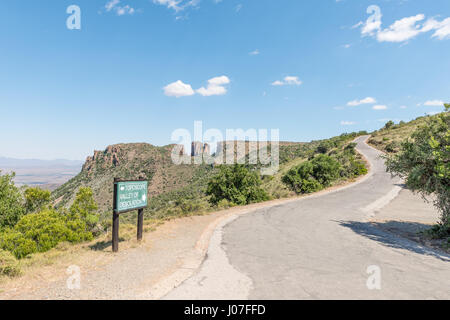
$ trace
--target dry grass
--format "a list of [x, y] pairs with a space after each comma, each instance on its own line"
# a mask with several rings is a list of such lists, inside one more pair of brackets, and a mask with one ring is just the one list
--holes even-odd
[[401, 142], [410, 137], [413, 132], [421, 125], [425, 124], [426, 120], [433, 116], [426, 117], [420, 117], [410, 122], [395, 125], [388, 129], [381, 129], [373, 133], [372, 133], [371, 137], [368, 142], [372, 146], [384, 152], [392, 153], [393, 152], [398, 152]]

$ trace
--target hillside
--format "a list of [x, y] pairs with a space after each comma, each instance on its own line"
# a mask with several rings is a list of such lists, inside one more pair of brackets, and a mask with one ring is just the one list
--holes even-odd
[[[208, 165], [176, 165], [172, 163], [171, 152], [176, 145], [159, 147], [144, 143], [134, 143], [130, 144], [120, 144], [109, 146], [103, 151], [95, 151], [93, 156], [88, 157], [79, 174], [53, 192], [52, 197], [58, 207], [69, 206], [74, 200], [77, 190], [82, 186], [92, 188], [95, 199], [99, 206], [99, 210], [106, 221], [110, 221], [109, 217], [112, 207], [113, 181], [115, 177], [123, 179], [135, 179], [143, 177], [149, 180], [149, 193], [151, 200], [148, 207], [145, 211], [146, 217], [157, 217], [178, 216], [192, 213], [205, 212], [212, 210], [205, 192], [208, 181], [217, 170], [216, 166]], [[280, 198], [294, 195], [281, 181], [281, 177], [291, 168], [306, 160], [317, 152], [317, 147], [325, 141], [331, 141], [340, 137], [336, 137], [331, 139], [306, 143], [288, 142], [280, 142], [280, 171], [274, 176], [264, 177], [262, 186], [272, 198]], [[350, 141], [355, 135], [344, 137], [344, 141]], [[251, 165], [255, 170], [261, 165]], [[132, 214], [128, 216], [130, 220], [134, 218]]]
[[192, 190], [204, 184], [202, 181], [207, 178], [213, 170], [212, 166], [202, 165], [198, 166], [186, 165], [173, 165], [171, 158], [171, 151], [175, 145], [159, 147], [144, 143], [134, 143], [132, 144], [120, 144], [107, 147], [104, 151], [95, 151], [93, 156], [88, 157], [79, 174], [53, 192], [53, 198], [59, 206], [66, 206], [73, 202], [77, 189], [81, 186], [86, 186], [92, 188], [96, 200], [99, 205], [100, 211], [104, 212], [112, 209], [112, 203], [113, 181], [115, 177], [123, 179], [135, 179], [142, 177], [151, 181], [149, 188], [149, 194], [152, 198], [162, 194], [190, 186]]
[[391, 153], [395, 153], [399, 150], [401, 142], [407, 138], [420, 126], [426, 123], [427, 120], [433, 118], [437, 117], [437, 114], [432, 116], [425, 116], [419, 117], [409, 122], [405, 122], [401, 121], [400, 123], [396, 124], [388, 122], [384, 127], [379, 130], [372, 133], [368, 143], [376, 148], [385, 152]]

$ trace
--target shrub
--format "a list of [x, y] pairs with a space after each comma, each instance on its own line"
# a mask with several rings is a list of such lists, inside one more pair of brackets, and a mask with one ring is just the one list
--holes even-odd
[[388, 129], [393, 127], [395, 124], [392, 120], [390, 120], [385, 124], [384, 129]]
[[319, 155], [311, 161], [313, 166], [313, 174], [316, 180], [322, 185], [326, 187], [330, 185], [334, 181], [339, 178], [339, 175], [341, 167], [340, 163], [332, 157], [324, 155]]
[[252, 172], [243, 165], [237, 164], [231, 166], [224, 165], [220, 166], [218, 174], [209, 181], [206, 192], [210, 197], [210, 202], [216, 205], [223, 199], [227, 200], [231, 203], [237, 205], [244, 205], [252, 203], [264, 201], [269, 199], [269, 197], [265, 191], [260, 187], [261, 183], [261, 179], [256, 172]]
[[17, 222], [22, 217], [25, 212], [23, 205], [23, 200], [20, 191], [14, 184], [13, 179], [15, 175], [14, 173], [12, 174], [0, 175], [0, 229], [3, 227], [14, 226]]
[[46, 206], [50, 204], [51, 194], [51, 192], [47, 190], [44, 190], [40, 188], [36, 187], [37, 188], [27, 188], [24, 193], [25, 199], [25, 203], [26, 213], [30, 213], [38, 211], [42, 209]]
[[446, 112], [429, 119], [424, 126], [420, 127], [412, 134], [411, 139], [406, 139], [401, 145], [400, 152], [396, 154], [386, 157], [387, 171], [392, 173], [395, 176], [399, 176], [405, 179], [407, 187], [412, 190], [420, 193], [424, 196], [432, 194], [436, 195], [435, 205], [441, 213], [441, 225], [445, 228], [450, 225], [450, 115], [450, 104], [445, 104]]
[[350, 177], [356, 177], [362, 175], [364, 175], [368, 173], [368, 171], [364, 163], [360, 161], [356, 160], [351, 160], [350, 163], [350, 167], [349, 165], [348, 172]]
[[75, 218], [79, 218], [86, 222], [87, 225], [91, 231], [96, 229], [97, 225], [99, 221], [99, 214], [97, 213], [98, 207], [94, 199], [92, 189], [87, 187], [81, 187], [78, 191], [75, 199], [72, 205], [69, 210], [71, 215]]
[[17, 276], [21, 274], [21, 270], [19, 264], [17, 260], [10, 252], [6, 251], [0, 249], [0, 275], [4, 275], [12, 277]]
[[16, 258], [20, 259], [25, 257], [38, 251], [36, 242], [30, 239], [28, 239], [22, 234], [12, 229], [9, 228], [0, 233], [0, 249], [6, 250], [13, 254]]
[[286, 184], [292, 190], [298, 194], [315, 192], [320, 190], [324, 187], [316, 179], [314, 175], [314, 169], [313, 165], [311, 161], [307, 161], [292, 169], [282, 178], [282, 182]]
[[344, 149], [344, 151], [349, 153], [353, 155], [357, 154], [355, 149], [357, 145], [356, 143], [351, 143], [347, 145]]
[[292, 190], [297, 193], [310, 193], [318, 191], [329, 185], [340, 177], [341, 167], [340, 163], [332, 157], [322, 154], [321, 154], [311, 160], [307, 161], [292, 169], [282, 178], [282, 181]]
[[325, 154], [333, 148], [334, 146], [333, 142], [329, 140], [324, 140], [326, 141], [321, 142], [317, 148], [317, 153]]
[[75, 243], [93, 239], [93, 235], [88, 230], [86, 223], [82, 220], [68, 216], [64, 216], [54, 210], [48, 209], [41, 212], [27, 215], [20, 220], [13, 229], [7, 229], [0, 234], [0, 248], [9, 251], [19, 259], [23, 258], [33, 253], [48, 251], [60, 243], [65, 241]]
[[221, 200], [217, 203], [217, 207], [221, 209], [227, 209], [233, 206], [234, 205], [227, 200], [227, 199], [223, 199]]
[[393, 142], [390, 143], [386, 145], [385, 150], [390, 153], [393, 153], [397, 152], [397, 147], [398, 149], [399, 145], [398, 143], [393, 141]]

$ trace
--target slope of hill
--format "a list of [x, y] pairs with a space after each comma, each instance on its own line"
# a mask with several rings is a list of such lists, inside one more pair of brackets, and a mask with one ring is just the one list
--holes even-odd
[[[151, 200], [145, 212], [146, 217], [158, 217], [177, 216], [213, 210], [205, 193], [208, 182], [218, 169], [212, 165], [176, 165], [172, 162], [171, 153], [175, 145], [159, 147], [144, 143], [135, 143], [133, 144], [121, 144], [109, 146], [103, 151], [95, 151], [93, 156], [88, 157], [79, 174], [65, 184], [54, 191], [52, 195], [57, 206], [69, 206], [73, 201], [79, 187], [84, 186], [92, 188], [95, 199], [104, 217], [108, 217], [112, 208], [113, 178], [130, 179], [135, 179], [143, 177], [149, 180], [149, 193]], [[315, 141], [307, 143], [280, 142], [280, 171], [276, 176], [263, 177], [263, 188], [274, 198], [288, 197], [292, 194], [281, 181], [281, 175], [294, 166], [306, 160], [315, 153], [317, 148], [322, 141]], [[135, 215], [131, 214], [128, 218], [133, 219]], [[256, 169], [261, 165], [252, 165]], [[351, 139], [350, 135], [347, 139]]]
[[429, 119], [437, 117], [437, 115], [432, 115], [426, 116], [419, 117], [409, 122], [402, 122], [395, 124], [392, 122], [388, 122], [384, 127], [379, 130], [372, 133], [368, 143], [378, 149], [385, 152], [391, 153], [395, 153], [399, 151], [400, 145], [402, 141], [411, 136], [411, 135], [417, 128], [425, 123]]
[[88, 157], [79, 174], [53, 192], [53, 197], [58, 206], [66, 206], [71, 204], [79, 187], [84, 186], [92, 188], [96, 200], [99, 206], [100, 211], [104, 212], [112, 209], [112, 202], [113, 182], [114, 178], [127, 179], [137, 179], [142, 176], [152, 182], [149, 185], [149, 196], [153, 197], [189, 186], [192, 191], [196, 191], [198, 186], [204, 185], [204, 181], [214, 169], [207, 165], [174, 165], [171, 159], [171, 152], [174, 145], [159, 147], [144, 143], [134, 143], [132, 144], [120, 144], [107, 147], [105, 151], [95, 151], [93, 157]]

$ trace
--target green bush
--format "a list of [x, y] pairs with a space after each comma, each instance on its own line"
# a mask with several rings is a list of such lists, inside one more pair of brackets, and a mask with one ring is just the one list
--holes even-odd
[[350, 177], [356, 177], [362, 175], [364, 175], [368, 173], [368, 171], [364, 163], [360, 161], [354, 160], [352, 160], [351, 159], [349, 168], [347, 169]]
[[315, 179], [322, 185], [326, 187], [330, 185], [334, 181], [339, 178], [339, 175], [341, 167], [340, 163], [332, 157], [325, 155], [319, 155], [311, 161], [313, 166], [313, 174]]
[[98, 206], [94, 199], [92, 189], [87, 187], [81, 187], [78, 191], [75, 199], [72, 205], [69, 210], [73, 218], [78, 218], [84, 221], [87, 225], [90, 231], [100, 230], [100, 226], [98, 226], [99, 221]]
[[25, 204], [26, 212], [29, 213], [35, 212], [41, 210], [46, 206], [50, 204], [51, 197], [51, 193], [50, 191], [41, 189], [41, 188], [36, 187], [34, 188], [27, 188], [24, 193], [25, 199]]
[[48, 209], [41, 212], [27, 215], [20, 220], [13, 229], [6, 229], [0, 235], [0, 248], [8, 251], [15, 255], [18, 259], [24, 258], [30, 254], [38, 252], [45, 252], [53, 248], [60, 243], [65, 241], [73, 243], [92, 240], [93, 236], [85, 222], [81, 219], [63, 215], [55, 210]]
[[233, 205], [233, 204], [229, 202], [231, 201], [228, 201], [227, 199], [223, 199], [221, 200], [217, 203], [217, 207], [220, 209], [227, 209], [234, 206]]
[[25, 213], [25, 210], [23, 206], [23, 199], [19, 189], [14, 185], [13, 179], [15, 174], [10, 174], [2, 175], [0, 170], [0, 229], [4, 227], [10, 227], [14, 226]]
[[21, 274], [21, 271], [19, 263], [17, 260], [10, 252], [6, 251], [0, 249], [0, 275], [5, 275], [10, 277], [17, 276]]
[[319, 183], [316, 179], [314, 175], [314, 167], [312, 161], [307, 161], [292, 169], [290, 169], [287, 174], [283, 176], [282, 181], [284, 183], [292, 190], [298, 194], [309, 193], [315, 192], [323, 189], [323, 185]]
[[311, 160], [307, 161], [292, 169], [282, 178], [282, 182], [286, 184], [290, 189], [299, 194], [302, 193], [310, 193], [318, 191], [329, 185], [340, 177], [341, 167], [340, 163], [335, 158], [322, 154], [321, 154]]
[[426, 124], [420, 127], [407, 139], [401, 144], [400, 151], [396, 154], [386, 157], [387, 170], [396, 176], [399, 176], [405, 179], [407, 187], [412, 190], [420, 193], [424, 196], [432, 194], [436, 195], [435, 205], [441, 213], [441, 225], [446, 226], [450, 226], [450, 115], [450, 104], [445, 104], [446, 112], [429, 119]]
[[25, 257], [38, 251], [36, 242], [31, 239], [27, 239], [23, 234], [12, 229], [8, 228], [3, 231], [0, 235], [0, 249], [6, 250], [13, 254], [16, 258], [20, 259]]
[[385, 124], [384, 129], [388, 129], [393, 127], [395, 124], [392, 120], [390, 120]]
[[331, 140], [326, 140], [322, 142], [321, 142], [317, 148], [316, 152], [318, 153], [325, 154], [331, 150], [335, 145], [334, 144]]
[[357, 145], [356, 143], [352, 143], [348, 144], [344, 149], [344, 152], [347, 152], [353, 155], [356, 155], [356, 151], [355, 149]]
[[210, 202], [216, 206], [221, 200], [226, 199], [231, 203], [237, 205], [244, 205], [252, 203], [264, 201], [269, 199], [269, 197], [265, 191], [260, 187], [261, 183], [261, 180], [258, 174], [249, 170], [244, 165], [236, 164], [232, 166], [224, 165], [220, 166], [218, 174], [212, 178], [208, 183], [206, 194], [210, 196]]
[[385, 150], [390, 153], [396, 153], [398, 148], [399, 148], [399, 144], [396, 142], [394, 141], [386, 145]]

